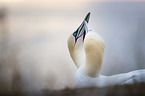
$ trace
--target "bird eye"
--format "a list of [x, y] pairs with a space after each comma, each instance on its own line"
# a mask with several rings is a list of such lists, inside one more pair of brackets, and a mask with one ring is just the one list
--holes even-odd
[[74, 32], [73, 35], [75, 38], [77, 36], [77, 32]]

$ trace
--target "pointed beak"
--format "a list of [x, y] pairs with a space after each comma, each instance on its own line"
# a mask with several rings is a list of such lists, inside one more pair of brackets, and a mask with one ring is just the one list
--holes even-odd
[[77, 30], [80, 31], [84, 28], [84, 21], [86, 21], [87, 25], [89, 23], [90, 13], [90, 11], [86, 16], [82, 23], [78, 28]]
[[90, 11], [86, 16], [82, 23], [77, 30], [78, 30], [78, 38], [81, 34], [82, 37], [82, 34], [86, 34], [88, 31], [88, 24], [90, 16]]
[[86, 16], [84, 20], [85, 20], [88, 24], [90, 16], [90, 11]]
[[87, 34], [89, 27], [88, 29], [88, 24], [90, 16], [90, 11], [86, 16], [82, 23], [78, 28], [73, 34], [75, 38], [75, 42], [77, 42], [77, 39], [82, 36], [83, 36], [83, 40], [85, 38], [86, 32]]

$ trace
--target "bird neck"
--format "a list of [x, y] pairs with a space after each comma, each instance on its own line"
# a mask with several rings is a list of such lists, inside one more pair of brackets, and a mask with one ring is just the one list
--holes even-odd
[[99, 75], [100, 73], [103, 61], [104, 53], [105, 45], [103, 40], [98, 34], [91, 32], [90, 33], [89, 32], [85, 38], [84, 46], [85, 52], [85, 62], [83, 66], [84, 72], [88, 75], [92, 77], [95, 77]]
[[103, 56], [104, 54], [100, 52], [92, 51], [93, 52], [86, 53], [86, 57], [84, 67], [85, 73], [92, 77], [95, 77], [99, 75], [102, 67], [103, 60]]
[[85, 62], [85, 56], [84, 45], [84, 41], [83, 43], [82, 38], [79, 39], [81, 40], [78, 40], [74, 49], [73, 58], [75, 63], [78, 69], [82, 64], [86, 63]]

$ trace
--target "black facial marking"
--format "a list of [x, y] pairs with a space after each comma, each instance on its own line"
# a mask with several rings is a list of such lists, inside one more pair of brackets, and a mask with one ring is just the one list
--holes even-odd
[[78, 30], [74, 32], [73, 35], [75, 39], [75, 44], [77, 42], [78, 36], [77, 38], [78, 31]]
[[79, 30], [78, 38], [79, 36], [80, 38], [79, 34], [80, 36], [80, 32], [84, 29], [81, 28], [84, 28], [84, 22], [82, 26]]
[[75, 37], [77, 36], [77, 32], [76, 30], [73, 34], [74, 38]]
[[83, 42], [84, 41], [86, 33], [86, 30], [84, 30], [83, 38]]
[[[83, 36], [83, 42], [86, 34], [86, 32], [85, 28], [82, 27], [81, 29], [76, 31], [71, 35], [73, 35], [75, 39], [75, 43], [78, 41], [76, 40], [82, 36]], [[79, 33], [77, 32], [79, 31]]]
[[85, 18], [83, 22], [78, 28], [74, 33], [73, 31], [73, 34], [71, 35], [73, 35], [75, 39], [75, 43], [78, 41], [76, 40], [82, 36], [83, 36], [83, 41], [84, 41], [86, 33], [86, 32], [89, 30], [85, 29], [85, 23], [88, 23], [89, 21], [90, 15], [90, 11]]
[[84, 33], [84, 28], [82, 29], [81, 30], [78, 35], [77, 37], [80, 38]]

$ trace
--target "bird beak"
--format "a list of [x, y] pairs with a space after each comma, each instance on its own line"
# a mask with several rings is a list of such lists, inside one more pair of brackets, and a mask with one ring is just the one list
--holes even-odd
[[82, 23], [78, 28], [77, 31], [81, 31], [85, 26], [84, 25], [85, 20], [87, 24], [88, 24], [90, 16], [90, 11], [86, 16]]
[[81, 25], [80, 25], [76, 31], [75, 43], [77, 40], [77, 39], [83, 35], [83, 39], [84, 39], [86, 34], [88, 31], [88, 24], [90, 16], [90, 11], [86, 16]]
[[90, 11], [86, 16], [84, 20], [85, 20], [88, 24], [90, 16]]

